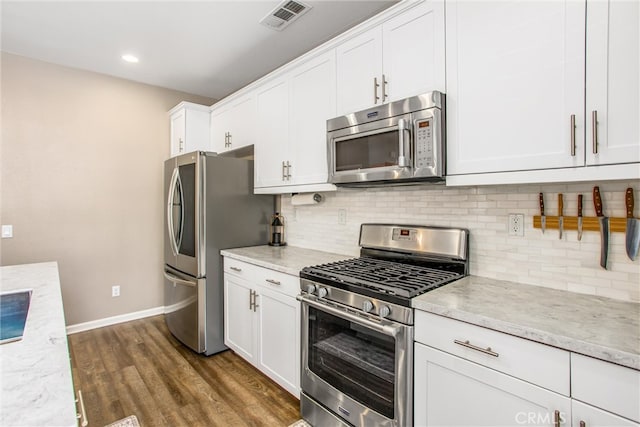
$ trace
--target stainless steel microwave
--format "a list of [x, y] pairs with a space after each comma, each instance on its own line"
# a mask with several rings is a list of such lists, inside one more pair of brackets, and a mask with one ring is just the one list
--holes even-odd
[[378, 106], [327, 121], [327, 133], [329, 173], [329, 181], [334, 184], [348, 186], [365, 186], [383, 184], [405, 184], [423, 181], [444, 182], [445, 170], [444, 147], [444, 111], [445, 95], [436, 91]]

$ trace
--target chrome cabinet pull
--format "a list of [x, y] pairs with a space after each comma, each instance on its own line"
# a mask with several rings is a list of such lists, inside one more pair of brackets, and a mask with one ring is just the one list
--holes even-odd
[[237, 272], [241, 272], [243, 270], [240, 268], [231, 266], [230, 269]]
[[560, 427], [561, 419], [559, 410], [555, 410], [554, 413], [554, 427]]
[[282, 181], [285, 181], [286, 179], [286, 166], [285, 161], [282, 161]]
[[86, 416], [86, 412], [83, 399], [81, 390], [78, 390], [78, 399], [75, 400], [75, 402], [80, 404], [80, 413], [77, 413], [76, 416], [77, 419], [83, 421], [79, 424], [83, 427], [85, 427], [88, 425], [88, 421]]
[[573, 115], [572, 113], [570, 122], [571, 124], [570, 132], [571, 138], [570, 136], [571, 143], [570, 152], [572, 157], [576, 155], [576, 136], [575, 131], [576, 127], [575, 122], [576, 117], [574, 113]]
[[384, 74], [382, 74], [382, 102], [383, 104], [388, 97], [388, 95], [386, 91], [386, 87], [388, 83]]
[[183, 152], [184, 150], [184, 142], [182, 138], [179, 138], [179, 152]]
[[289, 161], [287, 161], [287, 180], [290, 180], [291, 178], [291, 165]]
[[253, 310], [255, 313], [258, 306], [259, 308], [259, 305], [257, 303], [257, 291], [253, 291]]
[[228, 147], [231, 147], [232, 145], [232, 135], [229, 131], [228, 136]]
[[265, 278], [266, 282], [276, 285], [281, 285], [281, 282], [276, 280], [270, 279], [266, 279]]
[[253, 310], [253, 303], [254, 305], [253, 297], [254, 291], [252, 290], [250, 290], [249, 297], [249, 309], [250, 311]]
[[597, 110], [593, 110], [592, 113], [592, 150], [593, 154], [598, 154], [598, 139], [597, 132], [598, 134], [598, 129]]
[[378, 84], [377, 77], [374, 77], [374, 104], [377, 104], [380, 98], [378, 95], [378, 88], [380, 85]]
[[456, 339], [455, 338], [454, 343], [483, 353], [496, 357], [499, 357], [499, 354], [491, 350], [491, 347], [488, 347], [485, 349], [481, 347], [471, 344], [470, 344], [469, 340], [463, 341], [461, 341]]

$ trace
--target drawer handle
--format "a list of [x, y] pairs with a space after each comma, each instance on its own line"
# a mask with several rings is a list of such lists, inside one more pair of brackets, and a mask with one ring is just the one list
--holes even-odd
[[276, 280], [269, 279], [265, 279], [266, 281], [266, 282], [276, 285], [281, 285], [281, 282]]
[[241, 268], [235, 267], [231, 266], [233, 267], [230, 267], [230, 269], [237, 272], [241, 272], [242, 270]]
[[455, 345], [456, 344], [487, 354], [498, 358], [499, 354], [491, 350], [491, 347], [488, 347], [485, 349], [472, 344], [470, 344], [469, 340], [463, 341], [457, 340], [458, 339], [454, 340]]
[[78, 398], [74, 402], [79, 403], [80, 407], [80, 413], [76, 413], [76, 417], [78, 420], [82, 420], [80, 424], [82, 427], [86, 427], [88, 424], [84, 402], [81, 390], [78, 390]]

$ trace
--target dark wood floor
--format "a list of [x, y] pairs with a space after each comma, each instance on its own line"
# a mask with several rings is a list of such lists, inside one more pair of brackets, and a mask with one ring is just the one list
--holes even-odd
[[74, 386], [82, 391], [90, 426], [103, 426], [130, 415], [136, 415], [142, 427], [169, 426], [287, 426], [300, 418], [298, 400], [230, 350], [208, 357], [197, 354], [185, 347], [170, 334], [162, 316], [148, 318], [75, 334], [68, 336], [71, 355]]

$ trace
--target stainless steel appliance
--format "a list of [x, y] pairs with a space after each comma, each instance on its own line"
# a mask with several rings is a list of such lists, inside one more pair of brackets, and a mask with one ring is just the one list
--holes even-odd
[[268, 241], [269, 221], [274, 205], [273, 196], [253, 195], [253, 160], [217, 156], [215, 153], [193, 152], [169, 159], [165, 163], [164, 191], [166, 204], [165, 213], [164, 278], [165, 316], [168, 327], [174, 336], [195, 351], [208, 355], [225, 350], [223, 332], [223, 266], [219, 250], [228, 248], [264, 244]]
[[300, 273], [301, 281], [302, 333], [301, 414], [313, 426], [382, 426], [405, 427], [413, 424], [413, 319], [412, 298], [456, 280], [468, 274], [468, 231], [463, 229], [402, 225], [376, 224], [362, 224], [360, 232], [361, 257], [305, 268]]
[[383, 184], [403, 184], [422, 181], [443, 182], [445, 174], [444, 112], [445, 96], [438, 91], [425, 94], [378, 106], [327, 121], [327, 137], [330, 182], [338, 185], [365, 186]]

